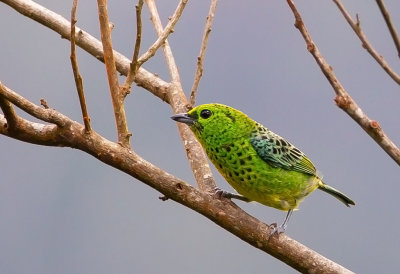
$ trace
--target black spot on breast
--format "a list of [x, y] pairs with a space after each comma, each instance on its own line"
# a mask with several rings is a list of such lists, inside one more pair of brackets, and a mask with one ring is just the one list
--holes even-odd
[[241, 165], [244, 165], [245, 163], [246, 162], [242, 159], [239, 160]]
[[230, 113], [227, 113], [226, 116], [231, 119], [233, 123], [235, 122], [235, 118], [233, 116], [232, 117]]

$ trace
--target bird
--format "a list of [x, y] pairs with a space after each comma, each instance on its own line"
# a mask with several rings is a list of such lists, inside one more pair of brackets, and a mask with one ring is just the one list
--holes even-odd
[[239, 110], [222, 104], [212, 103], [197, 106], [186, 113], [175, 114], [170, 119], [188, 125], [202, 146], [211, 162], [231, 186], [236, 190], [238, 194], [232, 193], [216, 188], [215, 193], [227, 198], [234, 198], [249, 202], [255, 202], [287, 212], [284, 222], [278, 226], [275, 222], [272, 226], [271, 235], [285, 232], [290, 218], [294, 210], [298, 209], [300, 202], [314, 190], [319, 189], [333, 196], [349, 207], [356, 204], [353, 200], [338, 190], [324, 183], [314, 165], [305, 154], [282, 137], [276, 134], [261, 124], [255, 121]]

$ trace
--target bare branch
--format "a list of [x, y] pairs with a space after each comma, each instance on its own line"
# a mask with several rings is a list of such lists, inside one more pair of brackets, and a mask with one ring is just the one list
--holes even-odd
[[75, 34], [75, 26], [77, 21], [76, 19], [76, 15], [78, 0], [74, 0], [73, 5], [71, 11], [71, 53], [70, 58], [72, 66], [75, 82], [78, 94], [82, 114], [86, 132], [91, 132], [90, 118], [88, 114], [85, 97], [84, 93], [83, 84], [82, 78], [80, 74], [77, 60], [75, 42], [76, 39]]
[[141, 14], [142, 8], [144, 3], [143, 0], [139, 0], [138, 4], [135, 6], [136, 12], [136, 26], [137, 24], [136, 38], [133, 56], [130, 65], [129, 71], [124, 83], [121, 88], [123, 93], [124, 98], [128, 93], [129, 95], [130, 91], [132, 84], [133, 83], [139, 67], [138, 60], [140, 49], [142, 33], [142, 23]]
[[191, 90], [190, 101], [190, 105], [192, 108], [195, 104], [196, 95], [200, 80], [202, 76], [203, 72], [203, 63], [207, 45], [208, 41], [209, 35], [212, 29], [211, 30], [212, 23], [216, 9], [218, 1], [219, 0], [212, 0], [204, 29], [200, 52], [199, 56], [197, 58], [197, 67], [193, 84]]
[[112, 101], [116, 123], [118, 135], [118, 143], [126, 148], [130, 147], [129, 139], [131, 135], [128, 131], [128, 129], [123, 101], [123, 97], [119, 86], [118, 77], [116, 71], [116, 67], [114, 58], [112, 45], [111, 36], [110, 24], [108, 19], [107, 2], [106, 0], [97, 0], [98, 6], [101, 37], [104, 53], [104, 61], [106, 68]]
[[342, 109], [366, 131], [396, 163], [400, 165], [400, 150], [390, 139], [384, 132], [376, 121], [370, 119], [350, 96], [341, 84], [334, 73], [332, 67], [327, 63], [317, 47], [312, 40], [305, 25], [292, 0], [286, 0], [293, 13], [295, 18], [295, 26], [301, 33], [307, 45], [307, 49], [312, 55], [336, 93], [335, 103]]
[[28, 100], [18, 94], [10, 89], [0, 82], [0, 97], [7, 100], [24, 111], [36, 118], [46, 122], [55, 124], [61, 127], [67, 126], [70, 120], [70, 119], [52, 109], [45, 109], [32, 103]]
[[384, 19], [386, 23], [391, 35], [398, 53], [398, 57], [400, 58], [400, 40], [395, 27], [393, 23], [392, 22], [390, 15], [386, 8], [384, 3], [383, 0], [376, 0], [377, 3]]
[[[4, 116], [7, 121], [7, 127], [9, 130], [13, 128], [15, 128], [15, 126], [19, 118], [14, 109], [11, 103], [7, 100], [4, 97], [0, 96], [0, 107], [4, 114]], [[0, 83], [1, 85], [1, 81]]]
[[[200, 189], [206, 191], [210, 191], [214, 189], [216, 185], [205, 154], [201, 146], [196, 140], [194, 136], [188, 127], [182, 124], [178, 124], [178, 129], [183, 140], [189, 161], [195, 177]], [[187, 111], [188, 102], [182, 90], [178, 90], [175, 86], [164, 81], [150, 72], [140, 67], [134, 80], [136, 83], [164, 101], [170, 104], [174, 113]], [[58, 33], [65, 39], [70, 39], [70, 22], [61, 16], [32, 1], [16, 0], [0, 0], [24, 15], [42, 24]], [[103, 50], [101, 42], [81, 29], [76, 28], [77, 34], [76, 39], [76, 44], [99, 60], [104, 62], [103, 55]], [[122, 75], [127, 75], [130, 65], [130, 60], [115, 50], [114, 55], [117, 69]]]
[[362, 30], [359, 19], [358, 17], [355, 23], [343, 5], [340, 0], [332, 0], [338, 7], [341, 12], [353, 30], [359, 38], [361, 40], [363, 48], [365, 48], [368, 52], [378, 63], [395, 82], [400, 85], [400, 77], [388, 64], [385, 60], [374, 48], [368, 40], [366, 36]]
[[[160, 32], [159, 33], [157, 29], [158, 34], [158, 38], [148, 50], [139, 58], [138, 62], [139, 66], [140, 66], [149, 59], [154, 56], [157, 51], [163, 44], [166, 40], [170, 33], [172, 33], [174, 27], [178, 21], [182, 14], [184, 9], [187, 2], [187, 0], [183, 1], [180, 1], [174, 13], [170, 18], [168, 23], [164, 29]], [[155, 8], [155, 12], [157, 12], [158, 13], [154, 4], [153, 8]], [[149, 5], [147, 1], [147, 5]]]
[[[204, 191], [211, 191], [215, 189], [216, 185], [204, 151], [189, 128], [185, 125], [178, 123], [178, 127], [183, 143], [185, 147], [188, 159], [195, 177], [200, 189]], [[165, 40], [163, 47], [165, 59], [170, 72], [172, 81], [169, 86], [167, 94], [169, 103], [173, 109], [174, 113], [183, 112], [187, 111], [188, 103], [182, 88], [178, 69], [173, 56], [168, 40]], [[146, 3], [149, 9], [151, 15], [151, 19], [159, 36], [162, 35], [163, 29], [159, 15], [154, 0], [146, 0]], [[180, 10], [179, 6], [184, 5], [187, 1], [182, 0], [176, 10]]]
[[[160, 46], [164, 40], [163, 48], [166, 61], [170, 74], [172, 82], [180, 86], [180, 77], [177, 66], [167, 39], [166, 39], [170, 32], [172, 31], [172, 26], [170, 30], [167, 28], [163, 29], [160, 17], [154, 0], [145, 0], [151, 15], [151, 19], [159, 37], [157, 40], [160, 40]], [[173, 17], [168, 24], [171, 25], [172, 19], [177, 21], [182, 13], [185, 6], [188, 0], [181, 0], [175, 12]], [[154, 52], [153, 56], [155, 54], [155, 50]], [[180, 87], [182, 91], [184, 90]]]
[[8, 121], [0, 113], [0, 134], [25, 142], [33, 144], [48, 146], [62, 146], [57, 138], [60, 128], [54, 124], [48, 125], [32, 122], [19, 117], [18, 118], [12, 128], [9, 125]]
[[[126, 173], [159, 191], [166, 197], [190, 208], [206, 217], [228, 231], [257, 248], [266, 252], [298, 270], [316, 273], [351, 273], [351, 272], [283, 234], [278, 236], [270, 237], [270, 228], [265, 224], [251, 216], [227, 199], [219, 199], [205, 192], [200, 191], [170, 174], [146, 161], [134, 152], [104, 138], [94, 131], [86, 133], [83, 125], [71, 120], [57, 111], [52, 110], [54, 116], [59, 117], [67, 127], [62, 128], [55, 125], [46, 125], [34, 123], [23, 119], [18, 119], [15, 131], [8, 131], [7, 120], [0, 114], [0, 134], [6, 135], [19, 140], [43, 145], [64, 146], [75, 148], [90, 154], [99, 160]], [[7, 96], [14, 100], [14, 96], [8, 96], [10, 91], [6, 86], [1, 86], [0, 98]], [[46, 117], [42, 114], [48, 112], [48, 109], [42, 109], [38, 117]], [[28, 101], [19, 95], [18, 101]]]
[[[0, 0], [2, 2], [13, 8], [18, 12], [34, 20], [60, 34], [62, 38], [70, 40], [70, 29], [71, 23], [60, 15], [40, 5], [33, 1], [17, 0]], [[162, 100], [168, 102], [167, 91], [169, 84], [145, 69], [139, 68], [135, 80], [138, 85], [141, 86]], [[76, 44], [80, 47], [99, 60], [104, 62], [104, 57], [102, 43], [98, 40], [80, 28], [76, 27]], [[130, 65], [130, 60], [120, 53], [114, 50], [114, 56], [117, 69], [122, 75], [127, 75]]]

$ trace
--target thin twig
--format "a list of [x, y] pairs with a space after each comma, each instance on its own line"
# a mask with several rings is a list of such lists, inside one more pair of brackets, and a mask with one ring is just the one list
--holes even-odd
[[136, 14], [136, 26], [137, 24], [136, 38], [134, 50], [132, 59], [130, 65], [129, 71], [124, 83], [121, 88], [122, 88], [123, 96], [125, 96], [130, 93], [131, 86], [134, 81], [136, 75], [139, 68], [138, 60], [140, 49], [142, 34], [142, 20], [141, 13], [144, 2], [143, 0], [139, 0], [137, 5], [135, 6]]
[[104, 56], [104, 61], [106, 68], [114, 112], [116, 123], [117, 130], [118, 134], [118, 143], [124, 147], [129, 149], [130, 145], [129, 139], [131, 135], [128, 131], [127, 123], [123, 101], [123, 96], [121, 96], [121, 91], [119, 85], [115, 62], [113, 52], [110, 27], [108, 17], [107, 4], [107, 0], [97, 0], [102, 44], [103, 44]]
[[195, 104], [196, 94], [198, 89], [199, 83], [203, 73], [203, 63], [209, 36], [212, 29], [213, 28], [211, 28], [218, 1], [219, 0], [211, 0], [211, 3], [204, 30], [203, 35], [200, 52], [199, 56], [197, 58], [197, 67], [193, 84], [191, 90], [190, 101], [190, 105], [192, 108]]
[[140, 66], [149, 59], [155, 55], [155, 54], [161, 45], [162, 46], [166, 39], [168, 38], [169, 34], [173, 32], [173, 29], [176, 24], [181, 16], [185, 7], [187, 0], [185, 1], [181, 1], [178, 5], [174, 13], [170, 18], [168, 23], [164, 29], [161, 33], [158, 33], [158, 37], [156, 41], [149, 48], [139, 59], [138, 62], [139, 66]]
[[[150, 55], [154, 55], [158, 47], [163, 44], [164, 55], [166, 59], [166, 61], [170, 74], [172, 82], [180, 85], [180, 78], [177, 66], [167, 39], [166, 39], [171, 31], [173, 27], [181, 15], [186, 4], [188, 0], [181, 0], [176, 9], [171, 19], [167, 25], [170, 27], [164, 29], [162, 26], [161, 20], [154, 0], [146, 0], [147, 5], [150, 13], [152, 22], [159, 37], [152, 47], [140, 58], [138, 62], [142, 62], [141, 59], [146, 60], [146, 54]], [[150, 49], [154, 47], [154, 50]]]
[[75, 28], [77, 20], [76, 19], [76, 15], [78, 0], [74, 0], [71, 11], [71, 51], [70, 58], [76, 86], [80, 103], [82, 115], [86, 133], [91, 132], [90, 118], [88, 114], [85, 97], [84, 93], [82, 77], [79, 71], [78, 63], [76, 53], [76, 45]]
[[396, 163], [400, 165], [400, 150], [390, 139], [384, 132], [379, 125], [378, 122], [370, 119], [350, 96], [341, 84], [334, 73], [332, 68], [326, 61], [315, 44], [312, 40], [304, 23], [292, 0], [286, 0], [293, 13], [295, 18], [295, 26], [301, 33], [306, 43], [308, 51], [311, 53], [322, 71], [332, 86], [336, 94], [335, 103], [343, 110], [365, 130], [382, 148]]
[[384, 19], [386, 23], [391, 35], [398, 53], [398, 57], [400, 58], [400, 39], [398, 35], [395, 27], [393, 23], [392, 22], [390, 15], [386, 8], [384, 3], [383, 0], [376, 0], [377, 3]]
[[368, 52], [378, 63], [395, 82], [400, 85], [400, 77], [388, 64], [382, 56], [376, 51], [372, 45], [368, 40], [365, 34], [363, 33], [358, 15], [357, 17], [357, 21], [354, 21], [343, 5], [340, 0], [332, 0], [338, 7], [341, 12], [353, 30], [362, 42], [362, 45]]

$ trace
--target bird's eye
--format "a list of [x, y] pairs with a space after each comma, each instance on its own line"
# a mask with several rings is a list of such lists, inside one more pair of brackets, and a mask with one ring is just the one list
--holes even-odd
[[212, 114], [212, 112], [210, 110], [206, 109], [205, 109], [201, 111], [200, 116], [204, 119], [205, 119], [209, 118]]

